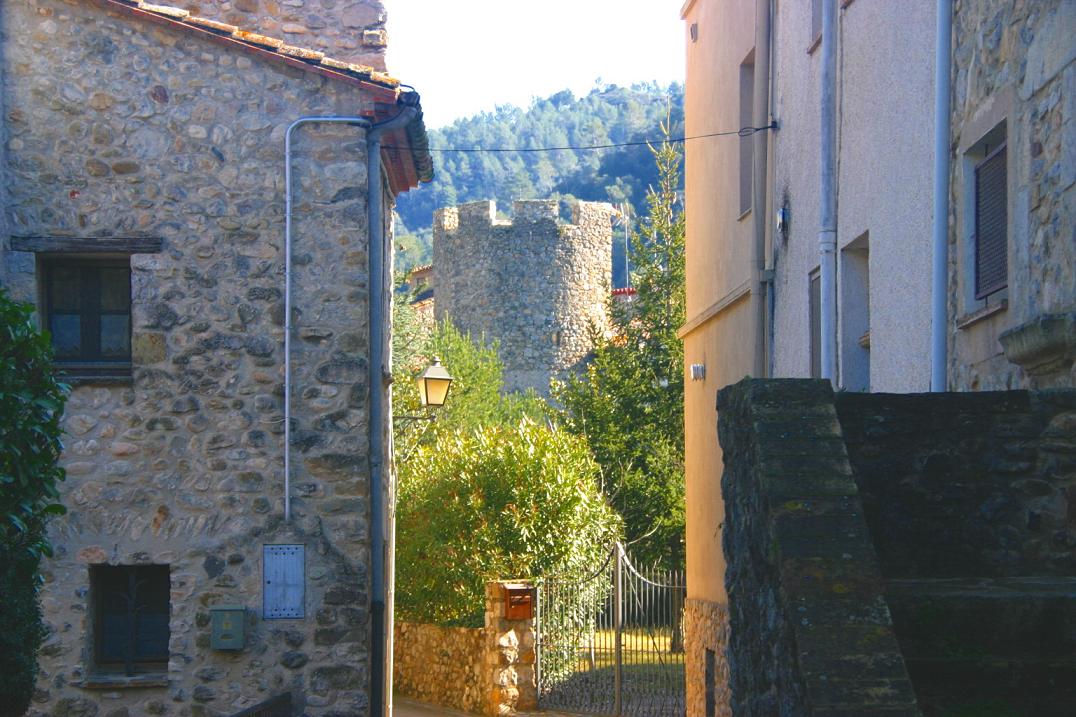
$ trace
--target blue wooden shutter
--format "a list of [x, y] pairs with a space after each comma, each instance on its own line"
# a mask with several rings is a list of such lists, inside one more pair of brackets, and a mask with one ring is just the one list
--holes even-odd
[[293, 619], [305, 617], [305, 545], [265, 545], [263, 556], [263, 619]]

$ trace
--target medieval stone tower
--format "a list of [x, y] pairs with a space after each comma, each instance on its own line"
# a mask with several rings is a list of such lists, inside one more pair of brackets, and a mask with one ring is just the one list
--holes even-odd
[[545, 395], [552, 377], [580, 366], [591, 350], [590, 327], [606, 328], [606, 302], [611, 283], [612, 218], [616, 210], [607, 203], [579, 202], [573, 206], [571, 224], [559, 222], [557, 200], [514, 201], [512, 221], [496, 220], [496, 202], [480, 201], [435, 211], [433, 230], [433, 257], [436, 318], [449, 317], [460, 330], [500, 342], [500, 353], [505, 366], [505, 385], [510, 391], [533, 387]]

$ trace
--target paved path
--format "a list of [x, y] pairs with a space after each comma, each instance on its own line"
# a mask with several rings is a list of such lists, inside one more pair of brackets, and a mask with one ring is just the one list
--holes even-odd
[[[477, 717], [472, 714], [397, 696], [393, 702], [393, 717]], [[556, 712], [537, 712], [533, 713], [519, 713], [521, 717], [578, 717], [580, 716]]]
[[395, 697], [393, 703], [393, 717], [475, 717], [467, 713], [443, 707], [428, 704], [405, 698]]

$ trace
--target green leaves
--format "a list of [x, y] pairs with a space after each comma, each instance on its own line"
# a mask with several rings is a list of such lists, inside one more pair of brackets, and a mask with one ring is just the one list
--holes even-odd
[[482, 625], [485, 581], [574, 571], [600, 564], [610, 543], [620, 535], [620, 521], [606, 503], [598, 487], [598, 469], [582, 439], [524, 418], [513, 426], [490, 426], [472, 432], [445, 431], [432, 444], [420, 447], [400, 472], [397, 518], [397, 611], [404, 619], [448, 625]]
[[36, 592], [41, 579], [36, 569], [41, 558], [53, 554], [44, 531], [48, 517], [65, 513], [65, 509], [54, 501], [59, 495], [57, 484], [66, 476], [57, 463], [62, 449], [60, 419], [69, 388], [55, 380], [51, 364], [52, 348], [48, 336], [37, 330], [31, 305], [11, 301], [2, 286], [0, 290], [0, 374], [0, 604], [0, 716], [24, 714], [31, 701], [36, 673], [36, 652], [44, 634]]
[[62, 449], [60, 421], [68, 389], [54, 378], [52, 367], [52, 348], [48, 337], [36, 328], [31, 305], [11, 301], [0, 287], [0, 330], [7, 338], [0, 346], [0, 487], [0, 550], [10, 555], [27, 551], [35, 557], [48, 550], [45, 528], [46, 517], [63, 511], [53, 500], [58, 496], [57, 482], [64, 480], [64, 472], [57, 464]]

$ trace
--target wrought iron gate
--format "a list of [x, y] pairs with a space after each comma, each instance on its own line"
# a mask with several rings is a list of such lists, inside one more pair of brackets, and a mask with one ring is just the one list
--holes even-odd
[[537, 672], [538, 700], [540, 708], [603, 715], [624, 715], [634, 717], [682, 717], [685, 713], [684, 661], [682, 627], [685, 582], [682, 572], [635, 568], [621, 544], [616, 544], [609, 552], [606, 562], [591, 575], [547, 577], [539, 581], [537, 615]]

